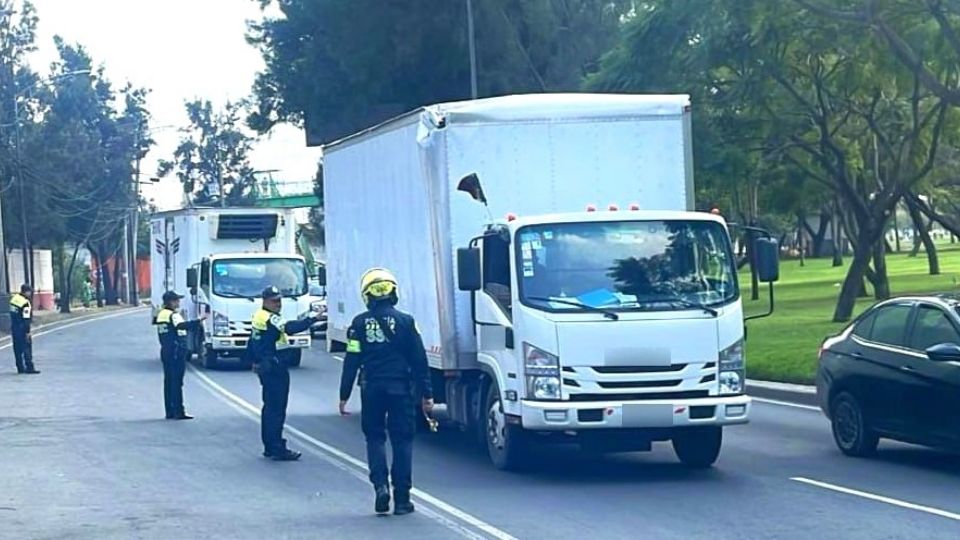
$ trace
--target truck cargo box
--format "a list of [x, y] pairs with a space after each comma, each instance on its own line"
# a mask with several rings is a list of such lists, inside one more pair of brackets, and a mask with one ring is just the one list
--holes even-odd
[[[590, 203], [604, 209], [612, 203], [624, 208], [634, 202], [645, 210], [693, 210], [692, 155], [688, 96], [555, 94], [512, 96], [426, 107], [324, 147], [324, 180], [328, 284], [329, 340], [343, 343], [352, 317], [364, 309], [358, 291], [360, 276], [371, 267], [387, 267], [400, 279], [400, 307], [417, 317], [433, 368], [462, 369], [475, 366], [476, 348], [469, 294], [456, 291], [455, 249], [466, 246], [490, 221], [490, 216], [546, 214], [583, 211]], [[456, 188], [462, 176], [477, 173], [489, 204], [489, 211]]]

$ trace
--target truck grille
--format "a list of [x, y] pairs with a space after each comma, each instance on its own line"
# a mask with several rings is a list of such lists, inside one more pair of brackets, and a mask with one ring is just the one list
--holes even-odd
[[674, 364], [666, 366], [563, 366], [563, 393], [568, 400], [581, 402], [614, 400], [685, 399], [705, 397], [716, 393], [717, 364], [713, 362]]
[[234, 337], [244, 337], [249, 336], [252, 332], [252, 323], [249, 321], [230, 321], [229, 324], [230, 335]]

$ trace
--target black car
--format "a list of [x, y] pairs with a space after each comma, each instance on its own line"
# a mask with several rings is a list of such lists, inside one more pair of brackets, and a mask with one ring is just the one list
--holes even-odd
[[869, 309], [837, 336], [827, 339], [821, 347], [817, 381], [817, 391], [821, 408], [831, 421], [835, 440], [842, 453], [853, 456], [866, 456], [876, 451], [880, 437], [960, 452], [960, 297], [942, 296], [927, 296], [895, 299], [882, 302]]

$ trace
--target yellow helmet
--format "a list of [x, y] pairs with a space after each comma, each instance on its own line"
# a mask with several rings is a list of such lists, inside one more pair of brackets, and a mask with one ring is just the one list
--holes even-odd
[[369, 304], [374, 301], [387, 299], [392, 296], [394, 300], [399, 298], [398, 283], [396, 277], [388, 270], [381, 268], [373, 268], [364, 273], [361, 279], [361, 296], [365, 304]]

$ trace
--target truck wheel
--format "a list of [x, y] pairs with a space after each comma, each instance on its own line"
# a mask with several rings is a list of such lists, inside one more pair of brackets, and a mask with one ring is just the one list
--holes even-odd
[[217, 369], [219, 365], [217, 354], [209, 345], [204, 345], [200, 350], [200, 364], [206, 369]]
[[487, 396], [485, 409], [486, 444], [489, 457], [496, 468], [502, 470], [516, 471], [522, 469], [526, 463], [527, 450], [530, 443], [522, 429], [515, 425], [508, 424], [504, 413], [499, 389], [495, 384], [491, 384]]
[[691, 468], [702, 469], [711, 467], [716, 461], [719, 456], [722, 444], [722, 428], [718, 426], [703, 426], [705, 427], [686, 428], [682, 429], [673, 437], [672, 442], [676, 455], [684, 465]]
[[859, 402], [853, 395], [847, 392], [841, 392], [832, 401], [830, 406], [832, 430], [835, 442], [840, 450], [846, 455], [854, 457], [865, 457], [873, 454], [877, 449], [879, 442], [879, 437], [870, 427]]
[[301, 364], [303, 350], [301, 349], [294, 349], [288, 353], [289, 355], [287, 361], [289, 367], [299, 367]]

